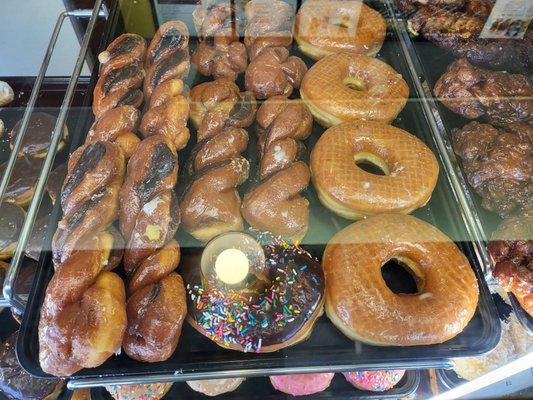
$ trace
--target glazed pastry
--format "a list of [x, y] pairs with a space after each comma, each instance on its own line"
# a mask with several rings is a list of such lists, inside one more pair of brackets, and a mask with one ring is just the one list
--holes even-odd
[[[192, 327], [222, 347], [243, 352], [254, 352], [259, 353], [272, 352], [296, 344], [309, 336], [316, 320], [322, 313], [325, 286], [323, 272], [319, 262], [303, 249], [263, 232], [257, 235], [259, 242], [263, 244], [266, 259], [265, 266], [253, 264], [245, 287], [240, 289], [220, 288], [208, 280], [202, 278], [197, 263], [190, 259], [184, 260], [184, 278], [187, 283], [188, 321]], [[216, 318], [215, 315], [223, 315], [227, 318]], [[256, 321], [253, 325], [245, 321]], [[247, 330], [241, 328], [246, 324]]]
[[41, 252], [48, 229], [50, 216], [46, 215], [37, 220], [34, 225], [32, 231], [25, 249], [24, 254], [28, 257], [38, 262], [40, 257]]
[[125, 162], [123, 154], [118, 145], [108, 142], [95, 142], [78, 148], [71, 156], [68, 163], [68, 172], [62, 188], [61, 201], [63, 217], [59, 222], [52, 243], [53, 258], [56, 265], [66, 261], [75, 250], [79, 249], [82, 243], [97, 232], [107, 229], [118, 216], [118, 197], [125, 170]]
[[91, 390], [90, 388], [86, 388], [84, 389], [78, 389], [74, 390], [70, 399], [71, 400], [92, 400], [91, 394]]
[[0, 392], [9, 399], [18, 400], [53, 400], [57, 398], [61, 392], [64, 386], [64, 382], [58, 379], [42, 379], [36, 378], [27, 373], [20, 365], [16, 355], [16, 344], [18, 335], [18, 331], [10, 335], [2, 345], [0, 352]]
[[186, 381], [187, 385], [192, 389], [197, 392], [199, 392], [207, 396], [218, 396], [218, 395], [231, 392], [237, 389], [245, 380], [245, 378], [228, 378], [226, 379], [214, 379], [208, 380]]
[[303, 79], [300, 92], [301, 97], [307, 105], [318, 123], [326, 127], [353, 120], [369, 120], [390, 123], [395, 119], [405, 106], [410, 92], [407, 84], [400, 74], [387, 64], [375, 58], [345, 52], [328, 56], [314, 64]]
[[[35, 159], [21, 158], [20, 157], [16, 159], [12, 174], [6, 189], [3, 201], [12, 203], [24, 207], [30, 203], [33, 196], [40, 172], [41, 161]], [[0, 177], [3, 176], [7, 163], [0, 165]]]
[[[451, 339], [462, 332], [473, 316], [477, 307], [479, 291], [475, 275], [467, 259], [449, 238], [430, 224], [411, 216], [400, 214], [379, 214], [350, 225], [336, 234], [326, 246], [322, 262], [326, 279], [326, 312], [331, 321], [349, 338], [374, 345], [409, 346], [441, 343]], [[413, 276], [418, 288], [417, 294], [398, 294], [389, 289], [382, 276], [381, 267], [390, 260], [395, 260]]]
[[190, 94], [191, 104], [190, 116], [193, 123], [197, 129], [197, 140], [198, 142], [216, 135], [227, 128], [245, 128], [251, 125], [254, 121], [256, 110], [256, 101], [250, 92], [240, 92], [239, 88], [232, 80], [225, 78], [221, 78], [214, 81], [202, 83], [196, 86], [192, 89]]
[[[56, 121], [56, 117], [46, 113], [40, 112], [35, 112], [30, 117], [25, 135], [18, 153], [19, 157], [27, 157], [44, 158], [50, 146], [51, 136], [55, 126]], [[9, 134], [10, 138], [10, 148], [13, 149], [22, 121], [20, 120], [15, 125]], [[62, 150], [68, 137], [68, 130], [66, 124], [63, 129], [63, 135], [58, 145], [58, 151]]]
[[[367, 121], [356, 121], [341, 124], [330, 128], [323, 134], [315, 145], [311, 154], [311, 168], [314, 184], [321, 202], [332, 211], [347, 219], [359, 219], [371, 215], [387, 212], [410, 213], [428, 202], [436, 185], [439, 173], [439, 165], [431, 150], [420, 140], [407, 132], [389, 125]], [[367, 172], [356, 164], [363, 162], [368, 162], [380, 168], [385, 175], [378, 175]]]
[[51, 200], [52, 204], [55, 204], [56, 200], [60, 197], [62, 185], [67, 173], [67, 163], [65, 162], [56, 167], [50, 174], [46, 183], [45, 188]]
[[308, 226], [309, 202], [299, 194], [307, 187], [310, 179], [310, 172], [307, 166], [301, 159], [305, 149], [301, 141], [306, 139], [311, 133], [313, 120], [312, 116], [304, 104], [299, 100], [290, 100], [282, 96], [276, 96], [267, 100], [262, 104], [257, 113], [257, 122], [260, 128], [258, 134], [258, 149], [260, 154], [259, 173], [259, 184], [246, 194], [242, 206], [242, 215], [252, 227], [262, 231], [269, 231], [276, 235], [290, 238], [299, 241], [305, 236]]
[[118, 144], [127, 159], [131, 156], [140, 140], [136, 134], [140, 113], [136, 108], [130, 105], [124, 105], [109, 110], [103, 113], [93, 124], [87, 134], [86, 143], [92, 143], [96, 141], [106, 141]]
[[198, 128], [197, 135], [198, 142], [193, 150], [186, 166], [186, 172], [188, 179], [180, 204], [184, 229], [200, 241], [207, 241], [219, 234], [233, 230], [243, 230], [243, 222], [240, 211], [241, 200], [236, 188], [248, 178], [249, 162], [240, 155], [246, 150], [248, 143], [248, 134], [243, 128], [249, 126], [253, 121], [256, 109], [255, 99], [248, 93], [240, 93], [236, 84], [228, 78], [221, 78], [215, 81], [201, 84], [191, 90], [191, 118]]
[[374, 56], [378, 53], [384, 42], [387, 26], [385, 19], [378, 12], [359, 1], [310, 0], [302, 4], [296, 16], [294, 30], [294, 36], [301, 52], [316, 60], [338, 52], [347, 51], [361, 55]]
[[251, 61], [267, 48], [284, 47], [288, 48], [292, 43], [292, 30], [294, 15], [294, 10], [289, 4], [279, 0], [252, 0], [247, 3], [245, 7], [246, 25], [244, 42], [247, 48], [249, 57]]
[[[179, 207], [173, 189], [177, 181], [178, 173], [178, 165], [177, 154], [172, 142], [165, 135], [153, 135], [141, 141], [129, 162], [124, 184], [120, 193], [120, 229], [127, 243], [124, 258], [124, 267], [128, 277], [128, 305], [128, 328], [124, 337], [123, 348], [130, 357], [142, 361], [152, 362], [166, 360], [172, 355], [177, 345], [186, 311], [185, 292], [181, 277], [174, 272], [180, 261], [180, 251], [178, 243], [172, 239], [180, 223]], [[156, 325], [162, 329], [153, 329]]]
[[224, 2], [208, 7], [198, 4], [194, 13], [198, 34], [201, 40], [192, 57], [192, 61], [196, 66], [201, 75], [212, 76], [216, 79], [224, 77], [235, 80], [238, 74], [242, 73], [246, 70], [248, 59], [246, 48], [244, 44], [239, 41], [238, 27], [235, 18], [235, 11], [229, 2]]
[[14, 100], [14, 94], [13, 90], [8, 83], [4, 81], [0, 81], [0, 107], [2, 107], [9, 104], [10, 103]]
[[0, 260], [5, 260], [11, 258], [16, 248], [21, 230], [25, 220], [25, 211], [17, 205], [6, 202], [2, 202], [0, 205]]
[[529, 76], [524, 74], [510, 74], [504, 71], [492, 71], [480, 69], [473, 66], [465, 59], [460, 59], [453, 62], [435, 84], [434, 91], [435, 96], [448, 108], [454, 112], [468, 119], [484, 118], [491, 123], [504, 126], [508, 124], [519, 122], [529, 124], [533, 123], [533, 82]]
[[488, 247], [493, 267], [493, 275], [496, 279], [501, 287], [507, 291], [513, 293], [524, 310], [533, 318], [533, 214], [530, 212], [503, 220], [494, 233]]
[[188, 74], [190, 65], [189, 50], [189, 33], [186, 25], [180, 21], [168, 21], [160, 26], [149, 45], [146, 54], [144, 66], [146, 70], [146, 76], [143, 87], [146, 102], [149, 103], [154, 89], [160, 84], [169, 79], [181, 79]]
[[287, 394], [294, 396], [299, 396], [310, 395], [324, 391], [328, 388], [334, 376], [334, 373], [319, 373], [315, 374], [299, 374], [291, 375], [269, 376], [270, 380], [275, 389]]
[[105, 387], [114, 400], [158, 400], [164, 397], [172, 387], [172, 383], [154, 383], [152, 384], [124, 385], [120, 385], [107, 386]]
[[345, 372], [343, 374], [347, 381], [357, 388], [361, 390], [376, 392], [380, 392], [392, 389], [402, 378], [405, 374], [405, 370], [375, 370], [373, 371], [363, 371]]
[[153, 91], [150, 101], [148, 110], [144, 115], [140, 126], [140, 130], [144, 137], [146, 137], [157, 134], [166, 136], [172, 141], [175, 148], [179, 151], [187, 145], [190, 135], [187, 125], [187, 121], [189, 116], [189, 101], [185, 96], [185, 87], [182, 80], [172, 78], [160, 83]]
[[482, 198], [481, 205], [488, 210], [496, 212], [503, 216], [509, 215], [515, 211], [533, 209], [533, 188], [531, 181], [533, 166], [533, 160], [531, 156], [533, 152], [533, 124], [509, 124], [504, 128], [498, 129], [489, 124], [481, 124], [474, 120], [461, 129], [452, 129], [452, 144], [454, 151], [460, 158], [468, 181], [478, 195]]
[[111, 43], [103, 53], [99, 54], [98, 58], [101, 64], [99, 74], [99, 78], [96, 84], [93, 95], [93, 112], [97, 120], [107, 111], [114, 108], [126, 105], [130, 105], [137, 108], [142, 104], [143, 98], [143, 94], [141, 88], [145, 74], [143, 67], [143, 62], [146, 51], [146, 44], [143, 38], [139, 35], [127, 33], [120, 36]]
[[67, 176], [62, 189], [61, 198], [63, 217], [53, 238], [52, 245], [55, 272], [46, 289], [39, 325], [39, 358], [42, 370], [56, 376], [67, 376], [82, 369], [99, 366], [120, 348], [126, 325], [126, 298], [124, 284], [116, 274], [104, 270], [113, 268], [119, 260], [113, 248], [116, 236], [110, 226], [118, 212], [118, 192], [123, 180], [125, 165], [123, 153], [115, 143], [98, 141], [83, 146], [74, 152], [69, 159]]
[[299, 89], [303, 78], [307, 71], [307, 67], [303, 61], [298, 57], [290, 55], [288, 50], [283, 47], [266, 48], [250, 62], [245, 74], [245, 82], [247, 90], [253, 93], [257, 99], [265, 99], [277, 95], [281, 95], [290, 96], [294, 89]]

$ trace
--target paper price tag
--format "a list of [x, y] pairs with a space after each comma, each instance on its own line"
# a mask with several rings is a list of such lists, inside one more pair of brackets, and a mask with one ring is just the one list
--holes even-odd
[[529, 0], [497, 0], [485, 25], [479, 37], [485, 39], [496, 38], [522, 39], [525, 34], [533, 16], [533, 1]]

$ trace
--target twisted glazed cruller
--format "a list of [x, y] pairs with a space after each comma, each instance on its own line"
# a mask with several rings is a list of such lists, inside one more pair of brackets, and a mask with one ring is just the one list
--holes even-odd
[[234, 8], [227, 2], [206, 7], [203, 5], [198, 5], [194, 12], [194, 19], [200, 42], [192, 57], [192, 59], [201, 74], [207, 76], [212, 76], [216, 79], [222, 77], [226, 77], [235, 80], [238, 74], [242, 73], [246, 70], [248, 59], [246, 48], [244, 44], [239, 41], [239, 37], [237, 24]]
[[189, 41], [189, 33], [186, 25], [180, 21], [168, 21], [159, 27], [148, 47], [144, 65], [146, 72], [143, 88], [145, 99], [148, 103], [155, 88], [160, 84], [169, 79], [175, 78], [180, 79], [187, 75], [190, 67], [189, 49], [188, 45]]
[[101, 64], [100, 69], [100, 75], [95, 87], [93, 94], [93, 112], [97, 120], [108, 110], [125, 105], [130, 105], [137, 108], [142, 104], [143, 98], [143, 94], [141, 88], [145, 74], [142, 63], [146, 50], [146, 44], [143, 38], [135, 34], [123, 34], [113, 41], [98, 57]]
[[232, 230], [243, 230], [243, 222], [240, 212], [241, 200], [235, 186], [241, 185], [248, 177], [250, 163], [239, 154], [245, 151], [248, 143], [248, 134], [243, 128], [248, 126], [253, 122], [256, 108], [255, 99], [248, 93], [240, 93], [236, 84], [228, 78], [221, 78], [215, 81], [201, 84], [192, 89], [191, 94], [192, 107], [191, 118], [198, 127], [197, 142], [188, 163], [189, 184], [185, 191], [180, 205], [182, 213], [184, 228], [196, 238], [203, 241], [207, 241], [218, 234]]
[[64, 215], [53, 238], [52, 248], [54, 257], [55, 273], [47, 287], [39, 324], [39, 356], [41, 367], [45, 372], [58, 376], [69, 375], [81, 369], [98, 366], [119, 349], [126, 326], [125, 292], [122, 280], [115, 274], [103, 270], [113, 268], [121, 258], [113, 253], [114, 233], [108, 230], [118, 211], [118, 193], [124, 175], [125, 163], [124, 157], [117, 144], [97, 141], [83, 146], [74, 152], [69, 160], [67, 176], [62, 189], [61, 202]]
[[313, 119], [311, 114], [301, 100], [289, 100], [283, 96], [275, 96], [265, 101], [258, 111], [257, 116], [257, 122], [260, 128], [258, 144], [260, 156], [259, 175], [260, 183], [245, 195], [242, 207], [242, 214], [251, 226], [262, 231], [269, 231], [277, 235], [291, 238], [295, 240], [300, 240], [305, 236], [308, 226], [308, 201], [299, 194], [309, 185], [310, 173], [308, 166], [300, 160], [305, 148], [301, 141], [306, 139], [311, 133]]

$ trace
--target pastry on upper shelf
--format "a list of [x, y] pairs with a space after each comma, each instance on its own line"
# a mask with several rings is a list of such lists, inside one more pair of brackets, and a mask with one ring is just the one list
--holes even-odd
[[236, 20], [235, 11], [229, 2], [223, 2], [209, 7], [202, 5], [197, 5], [194, 15], [200, 42], [192, 56], [192, 60], [202, 75], [208, 76], [212, 76], [216, 79], [222, 77], [226, 77], [235, 80], [238, 74], [243, 73], [246, 69], [248, 61], [248, 57], [245, 45], [239, 41], [238, 24]]
[[465, 59], [460, 59], [453, 62], [435, 84], [434, 91], [435, 96], [447, 107], [454, 112], [468, 119], [475, 119], [483, 117], [489, 122], [499, 126], [517, 122], [533, 124], [533, 82], [528, 75], [516, 74], [510, 74], [506, 72], [484, 70], [473, 66]]
[[291, 45], [293, 38], [292, 31], [294, 19], [294, 10], [292, 6], [281, 0], [252, 0], [247, 3], [245, 7], [246, 25], [244, 42], [247, 48], [250, 61], [254, 59], [265, 49], [270, 48], [283, 47], [287, 48]]
[[294, 36], [300, 49], [303, 53], [316, 60], [337, 52], [348, 51], [361, 55], [374, 56], [378, 53], [384, 43], [387, 26], [386, 22], [379, 12], [366, 5], [361, 1], [308, 0], [302, 4], [296, 16], [294, 28]]
[[0, 390], [8, 399], [15, 400], [52, 400], [57, 399], [64, 386], [64, 381], [57, 379], [46, 379], [34, 377], [25, 371], [19, 363], [16, 354], [16, 347], [18, 330], [10, 335], [2, 345], [0, 351]]
[[469, 183], [482, 198], [482, 206], [491, 211], [497, 212], [503, 216], [507, 215], [516, 210], [533, 210], [533, 188], [531, 184], [531, 179], [533, 168], [533, 160], [531, 156], [533, 149], [533, 125], [513, 123], [499, 129], [491, 125], [473, 121], [463, 127], [452, 131], [452, 145], [455, 152], [461, 159]]
[[[31, 201], [39, 177], [41, 164], [42, 161], [38, 159], [29, 159], [25, 157], [20, 157], [16, 160], [3, 200], [6, 202], [14, 203], [23, 207], [27, 206]], [[7, 161], [0, 166], [0, 177], [2, 177], [7, 165]]]
[[[44, 158], [50, 146], [52, 133], [56, 123], [56, 117], [43, 112], [35, 112], [30, 117], [22, 143], [18, 153], [20, 157], [26, 156], [27, 157]], [[19, 120], [15, 125], [9, 134], [10, 138], [10, 148], [13, 149], [15, 142], [21, 126], [22, 120]], [[63, 134], [58, 145], [57, 151], [61, 151], [68, 139], [69, 134], [66, 124], [63, 128]]]
[[533, 44], [533, 30], [529, 29], [524, 38], [519, 40], [499, 39], [481, 39], [480, 35], [492, 8], [494, 1], [480, 1], [475, 0], [465, 2], [464, 8], [460, 11], [449, 10], [429, 4], [421, 6], [408, 20], [408, 30], [415, 35], [421, 35], [426, 39], [449, 51], [456, 57], [463, 57], [473, 64], [485, 67], [499, 69], [506, 69], [510, 71], [527, 72], [533, 64], [533, 60], [530, 49]]
[[17, 205], [6, 202], [0, 203], [0, 260], [9, 259], [14, 253], [25, 218], [25, 211]]
[[494, 233], [488, 245], [488, 249], [490, 254], [493, 266], [493, 275], [496, 279], [501, 287], [507, 291], [513, 293], [524, 310], [533, 318], [533, 211], [529, 211], [503, 220]]
[[307, 66], [299, 57], [290, 55], [288, 50], [284, 47], [270, 47], [265, 49], [251, 61], [245, 73], [245, 82], [247, 90], [253, 93], [257, 99], [266, 99], [273, 96], [279, 95], [290, 96], [294, 89], [299, 89], [303, 78], [307, 71]]
[[14, 93], [12, 88], [11, 87], [8, 83], [4, 81], [0, 81], [0, 107], [4, 106], [10, 103], [14, 100]]

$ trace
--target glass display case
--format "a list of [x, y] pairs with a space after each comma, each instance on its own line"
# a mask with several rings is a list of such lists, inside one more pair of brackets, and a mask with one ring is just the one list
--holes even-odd
[[5, 40], [0, 43], [0, 260], [4, 273], [2, 311], [2, 368], [15, 368], [19, 377], [0, 379], [0, 390], [9, 398], [43, 398], [50, 394], [79, 399], [181, 398], [276, 399], [293, 396], [312, 399], [500, 397], [510, 392], [527, 399], [533, 392], [532, 262], [533, 96], [530, 24], [533, 8], [527, 1], [491, 0], [304, 0], [93, 0], [51, 0], [30, 6], [43, 17], [28, 15], [28, 5], [18, 10], [10, 0], [0, 7], [0, 24], [40, 33], [38, 62]]

